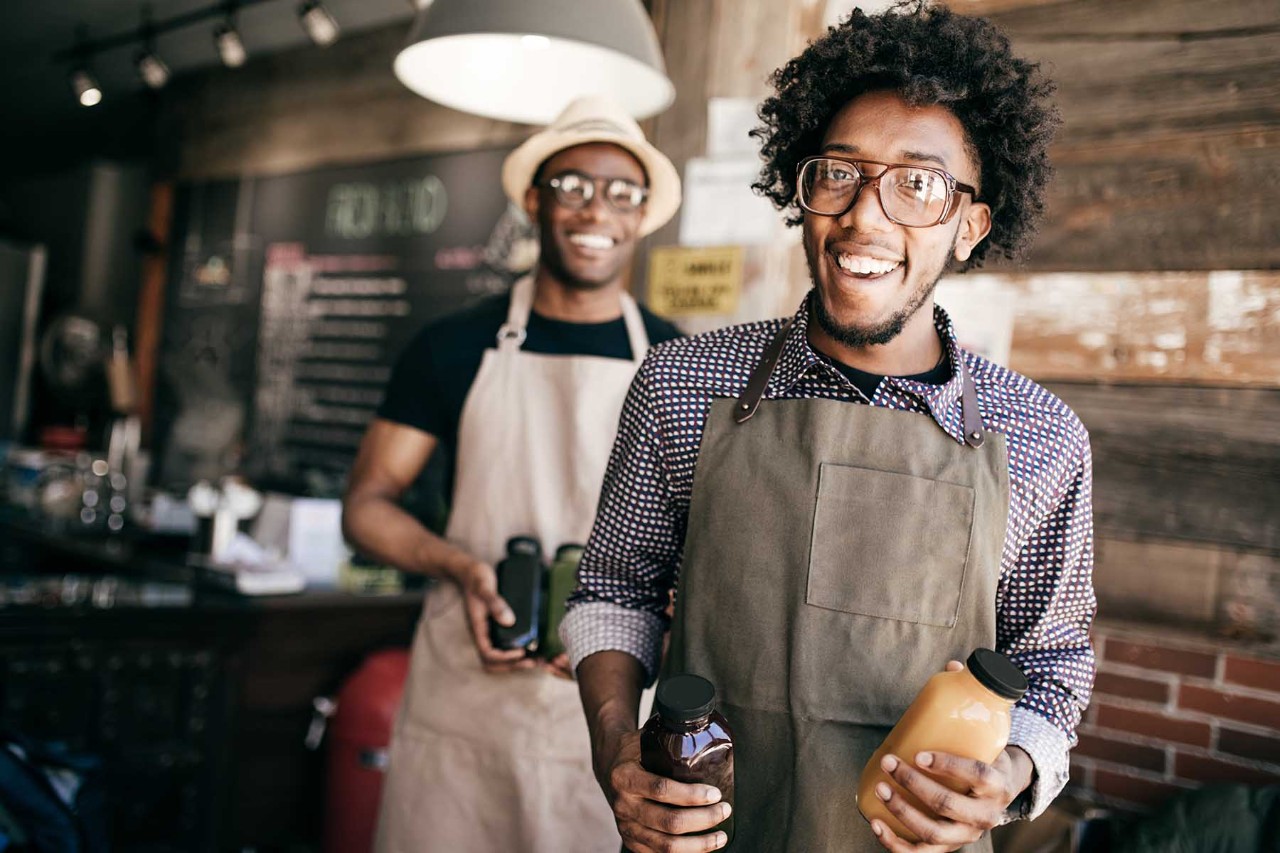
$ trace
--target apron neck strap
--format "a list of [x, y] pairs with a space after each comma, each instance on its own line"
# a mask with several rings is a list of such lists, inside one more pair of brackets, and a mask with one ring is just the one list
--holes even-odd
[[523, 344], [527, 335], [527, 325], [534, 298], [534, 281], [531, 274], [518, 279], [512, 286], [507, 320], [499, 329], [497, 335], [498, 349], [504, 351], [518, 350]]
[[[507, 319], [497, 333], [498, 349], [508, 351], [519, 350], [526, 338], [528, 322], [535, 296], [534, 278], [530, 274], [513, 283]], [[620, 294], [622, 315], [628, 336], [633, 361], [638, 364], [645, 356], [649, 348], [649, 340], [640, 311], [634, 299], [625, 291]]]
[[767, 348], [760, 362], [752, 373], [735, 409], [735, 421], [740, 424], [750, 419], [757, 410], [766, 386], [784, 346], [788, 334], [794, 322], [794, 317], [787, 319]]
[[[754, 415], [762, 399], [764, 391], [784, 347], [787, 336], [794, 322], [794, 318], [788, 318], [768, 346], [750, 378], [735, 407], [734, 418], [737, 423], [744, 423]], [[955, 365], [961, 384], [961, 399], [965, 443], [972, 448], [980, 448], [984, 443], [984, 435], [977, 401], [976, 388], [962, 356]]]
[[964, 436], [966, 444], [975, 449], [982, 447], [984, 443], [984, 434], [978, 406], [975, 384], [961, 353], [957, 361], [956, 369], [960, 373], [962, 397], [962, 416], [964, 424]]
[[633, 361], [638, 364], [643, 360], [649, 348], [650, 344], [641, 313], [636, 302], [630, 294], [624, 291], [620, 294], [622, 313], [628, 336]]

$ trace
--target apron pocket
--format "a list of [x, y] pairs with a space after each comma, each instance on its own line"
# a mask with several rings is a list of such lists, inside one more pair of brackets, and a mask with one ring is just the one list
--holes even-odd
[[813, 525], [806, 602], [816, 607], [853, 614], [947, 628], [955, 626], [968, 561], [974, 513], [974, 491], [971, 487], [903, 474], [822, 462]]

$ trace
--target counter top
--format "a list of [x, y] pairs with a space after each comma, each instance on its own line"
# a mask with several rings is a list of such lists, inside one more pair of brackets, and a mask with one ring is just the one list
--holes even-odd
[[186, 537], [159, 537], [131, 532], [108, 537], [79, 534], [74, 525], [51, 523], [27, 517], [11, 509], [0, 507], [0, 613], [55, 610], [93, 612], [145, 609], [262, 610], [331, 609], [385, 605], [395, 607], [422, 600], [421, 588], [392, 593], [358, 593], [333, 588], [309, 587], [296, 594], [247, 596], [219, 584], [219, 573], [188, 561]]

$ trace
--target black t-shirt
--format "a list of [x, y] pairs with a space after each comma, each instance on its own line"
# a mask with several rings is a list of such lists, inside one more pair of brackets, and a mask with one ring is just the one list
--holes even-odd
[[[377, 416], [431, 433], [450, 453], [454, 450], [462, 408], [486, 350], [496, 348], [496, 334], [508, 316], [510, 293], [489, 298], [471, 307], [428, 324], [404, 349], [393, 370]], [[531, 311], [522, 350], [542, 354], [591, 356], [627, 359], [633, 357], [623, 318], [603, 323], [574, 323], [547, 318]], [[682, 335], [673, 325], [640, 307], [650, 346]]]
[[[860, 370], [819, 353], [820, 357], [827, 361], [848, 379], [868, 400], [872, 399], [884, 376]], [[925, 372], [900, 378], [927, 384], [939, 385], [946, 384], [951, 378], [950, 360], [944, 357], [936, 366]]]

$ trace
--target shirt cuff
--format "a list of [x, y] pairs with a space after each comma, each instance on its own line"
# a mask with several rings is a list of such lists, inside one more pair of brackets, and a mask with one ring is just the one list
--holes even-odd
[[601, 651], [622, 651], [635, 657], [645, 668], [645, 686], [652, 684], [657, 675], [666, 625], [662, 616], [646, 611], [638, 610], [607, 602], [584, 602], [571, 608], [562, 621], [559, 632], [574, 671], [586, 657]]
[[1023, 749], [1033, 761], [1034, 771], [1032, 785], [1011, 803], [1005, 814], [1005, 822], [1020, 819], [1032, 819], [1040, 815], [1058, 795], [1067, 783], [1069, 772], [1069, 753], [1073, 740], [1037, 712], [1016, 706], [1011, 713], [1011, 731], [1008, 744]]

